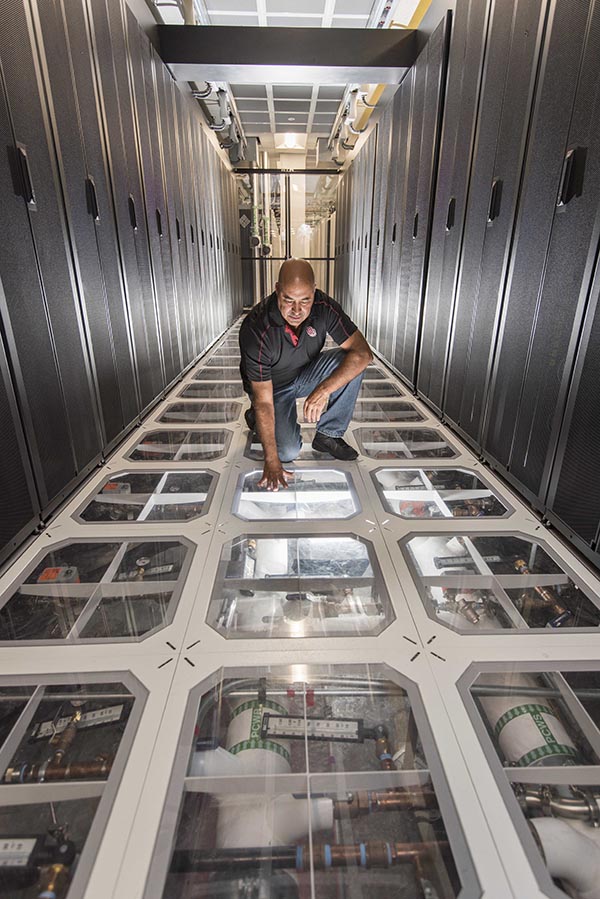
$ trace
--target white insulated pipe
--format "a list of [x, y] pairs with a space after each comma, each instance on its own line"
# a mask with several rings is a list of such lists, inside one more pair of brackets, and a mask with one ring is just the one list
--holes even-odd
[[537, 818], [530, 821], [537, 833], [543, 850], [548, 871], [553, 878], [558, 878], [574, 890], [578, 899], [600, 899], [600, 849], [599, 844], [564, 821], [553, 818]]

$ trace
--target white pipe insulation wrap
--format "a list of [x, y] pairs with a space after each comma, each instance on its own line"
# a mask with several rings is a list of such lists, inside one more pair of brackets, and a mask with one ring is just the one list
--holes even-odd
[[242, 703], [234, 708], [231, 713], [231, 720], [225, 737], [225, 748], [232, 754], [239, 758], [245, 774], [270, 775], [291, 773], [290, 747], [289, 741], [261, 737], [263, 717], [265, 711], [280, 715], [288, 715], [286, 709], [279, 704], [268, 700], [262, 702], [257, 699]]
[[263, 847], [287, 845], [306, 839], [310, 829], [314, 832], [333, 829], [333, 800], [326, 798], [318, 798], [310, 800], [289, 795], [241, 795], [238, 793], [218, 796], [219, 809], [216, 842], [218, 848], [245, 848], [249, 846]]
[[514, 693], [520, 685], [535, 689], [537, 685], [536, 679], [525, 674], [482, 674], [477, 682], [478, 686], [490, 685], [506, 685], [506, 696], [480, 696], [480, 702], [506, 761], [518, 767], [571, 764], [578, 759], [579, 754], [570, 736], [562, 723], [555, 715], [545, 698], [536, 701], [535, 697]]
[[548, 870], [552, 877], [560, 879], [575, 890], [577, 899], [600, 899], [600, 845], [567, 823], [553, 818], [537, 818], [530, 821], [538, 834], [543, 850]]

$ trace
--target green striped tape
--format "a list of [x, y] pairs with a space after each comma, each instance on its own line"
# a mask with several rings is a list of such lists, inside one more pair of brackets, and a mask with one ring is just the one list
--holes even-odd
[[291, 765], [291, 760], [289, 752], [281, 745], [268, 740], [252, 739], [240, 742], [229, 748], [229, 752], [235, 755], [246, 750], [256, 749], [260, 749], [275, 753], [283, 758]]
[[232, 720], [244, 712], [249, 710], [260, 709], [258, 708], [270, 709], [284, 715], [288, 714], [287, 710], [280, 705], [270, 700], [265, 700], [264, 702], [254, 699], [245, 702], [235, 708], [230, 716]]
[[571, 766], [576, 763], [572, 759], [577, 758], [577, 753], [574, 748], [563, 744], [553, 743], [548, 743], [533, 750], [527, 753], [516, 762], [516, 767], [527, 767], [542, 759], [552, 756], [567, 756], [572, 757], [564, 763]]
[[514, 707], [502, 715], [495, 725], [494, 732], [497, 738], [505, 726], [512, 720], [524, 715], [530, 715], [535, 721], [535, 716], [547, 714], [556, 717], [549, 707], [537, 704], [522, 704]]

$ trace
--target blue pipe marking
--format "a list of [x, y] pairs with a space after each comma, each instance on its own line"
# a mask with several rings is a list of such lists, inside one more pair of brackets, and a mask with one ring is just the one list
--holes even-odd
[[324, 844], [324, 852], [325, 864], [326, 868], [332, 867], [332, 861], [331, 846], [328, 844]]
[[393, 861], [392, 852], [390, 844], [386, 842], [385, 844], [388, 858], [388, 864], [390, 867], [393, 865]]
[[296, 852], [296, 867], [297, 871], [303, 871], [303, 846], [298, 844]]
[[367, 857], [366, 846], [364, 843], [360, 843], [360, 858], [361, 866], [365, 868], [367, 867]]

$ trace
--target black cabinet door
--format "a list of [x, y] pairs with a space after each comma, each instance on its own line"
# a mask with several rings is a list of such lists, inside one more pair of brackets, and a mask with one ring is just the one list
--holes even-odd
[[103, 107], [103, 120], [109, 152], [109, 167], [121, 257], [125, 274], [132, 328], [139, 388], [142, 407], [148, 406], [164, 389], [165, 381], [149, 253], [144, 204], [142, 196], [127, 60], [127, 48], [119, 0], [93, 0], [88, 6], [93, 38], [95, 63], [97, 68]]
[[431, 230], [431, 240], [421, 333], [419, 367], [417, 385], [418, 391], [436, 410], [441, 411], [444, 381], [456, 282], [462, 237], [478, 105], [479, 91], [488, 20], [489, 3], [478, 0], [464, 0], [457, 4], [453, 17], [436, 194]]
[[432, 197], [438, 153], [441, 105], [445, 83], [447, 48], [450, 30], [450, 20], [448, 16], [437, 27], [414, 65], [415, 75], [410, 134], [408, 179], [402, 231], [401, 266], [392, 358], [395, 366], [413, 387], [415, 383], [419, 333], [422, 310], [424, 279], [429, 242]]
[[598, 246], [598, 206], [600, 186], [600, 3], [571, 4], [568, 12], [559, 4], [553, 19], [538, 94], [525, 171], [520, 212], [506, 294], [501, 337], [490, 404], [488, 433], [483, 446], [541, 505], [545, 497], [554, 447], [564, 408], [565, 395]]
[[[393, 121], [393, 105], [389, 105], [377, 126], [377, 141], [375, 175], [375, 188], [371, 242], [371, 259], [369, 289], [369, 303], [366, 327], [366, 337], [372, 345], [379, 349], [379, 333], [382, 311], [382, 278], [383, 262], [386, 244], [386, 233], [385, 229], [388, 198], [388, 191], [390, 164], [390, 149]], [[344, 218], [339, 205], [336, 216], [336, 231], [341, 228]], [[341, 251], [340, 240], [337, 236], [338, 252]]]
[[474, 158], [466, 217], [453, 329], [446, 380], [443, 412], [475, 446], [479, 444], [503, 287], [518, 196], [520, 174], [525, 150], [536, 69], [545, 28], [545, 0], [515, 0], [515, 3], [498, 3], [494, 5], [490, 26]]
[[[2, 461], [0, 468], [0, 563], [4, 561], [19, 544], [34, 530], [39, 521], [39, 505], [16, 400], [4, 346], [0, 339], [0, 457]], [[0, 282], [0, 300], [4, 306], [3, 288]]]
[[600, 378], [600, 269], [596, 268], [596, 275], [582, 333], [581, 342], [577, 358], [549, 491], [546, 514], [600, 567], [600, 444], [599, 390]]
[[[30, 414], [27, 432], [32, 447], [43, 508], [60, 498], [71, 482], [99, 457], [102, 445], [97, 404], [92, 382], [78, 289], [72, 264], [59, 182], [39, 67], [34, 47], [33, 27], [29, 11], [21, 2], [0, 2], [0, 54], [7, 104], [3, 111], [5, 138], [2, 163], [5, 177], [2, 210], [2, 277], [5, 285], [8, 344], [12, 362], [19, 371], [18, 388]], [[12, 185], [8, 177], [7, 149], [12, 163]]]
[[181, 370], [178, 342], [178, 322], [175, 310], [173, 277], [170, 262], [170, 246], [161, 165], [161, 158], [158, 131], [158, 113], [149, 43], [141, 31], [131, 11], [126, 6], [127, 28], [127, 45], [130, 64], [131, 85], [135, 103], [135, 110], [138, 132], [147, 227], [158, 313], [166, 383], [170, 384]]
[[[35, 6], [38, 41], [49, 88], [51, 120], [60, 169], [63, 192], [76, 269], [85, 311], [85, 321], [94, 377], [100, 405], [104, 445], [112, 443], [137, 414], [134, 373], [128, 339], [128, 325], [121, 288], [117, 254], [113, 235], [112, 212], [107, 202], [107, 193], [91, 68], [90, 52], [81, 3], [70, 2], [64, 9], [61, 0], [44, 0]], [[86, 142], [92, 152], [91, 158], [87, 159]], [[101, 263], [101, 247], [105, 254], [104, 267]], [[70, 34], [66, 33], [67, 21], [71, 27]], [[75, 64], [78, 69], [79, 79], [75, 73]], [[85, 92], [80, 99], [79, 89]]]

